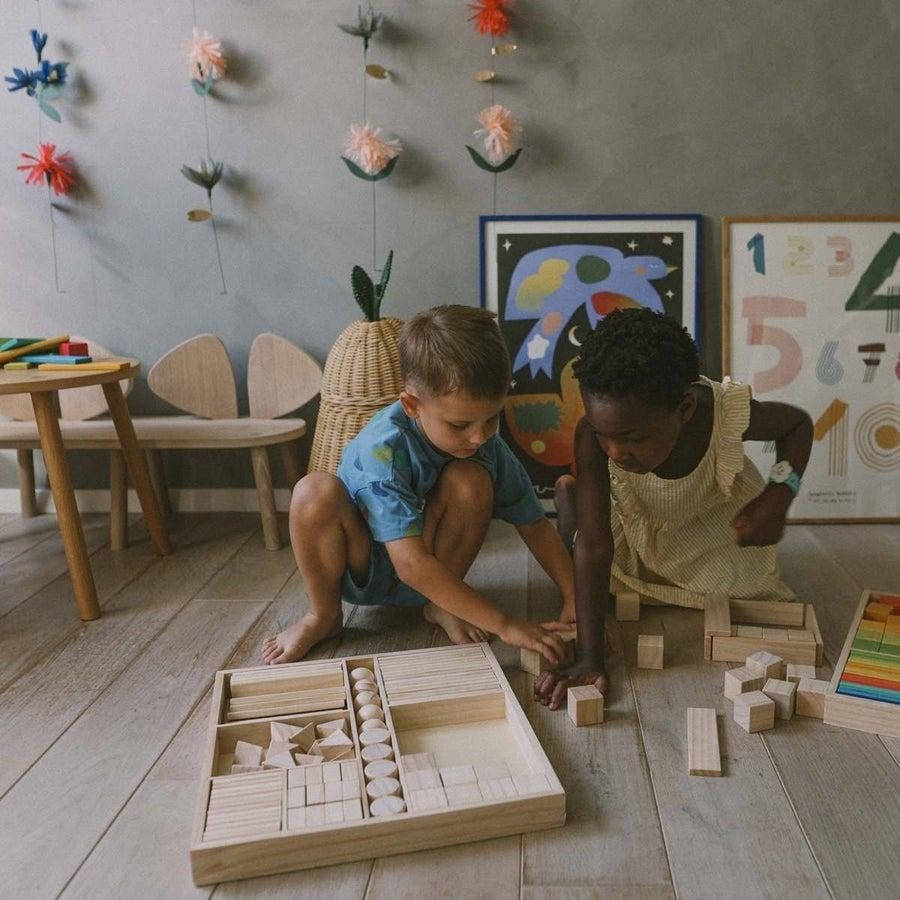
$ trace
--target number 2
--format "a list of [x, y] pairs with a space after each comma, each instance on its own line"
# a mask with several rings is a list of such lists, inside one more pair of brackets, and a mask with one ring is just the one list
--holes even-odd
[[811, 241], [807, 238], [802, 236], [788, 236], [787, 241], [788, 246], [794, 248], [792, 252], [788, 253], [784, 259], [784, 268], [788, 274], [807, 274], [812, 272], [812, 266], [804, 262], [812, 256], [813, 249]]

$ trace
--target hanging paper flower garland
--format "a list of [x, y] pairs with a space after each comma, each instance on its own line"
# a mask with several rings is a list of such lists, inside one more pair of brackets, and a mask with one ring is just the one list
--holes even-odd
[[57, 99], [61, 94], [67, 78], [67, 62], [52, 63], [48, 60], [43, 59], [43, 52], [49, 36], [32, 28], [30, 32], [31, 41], [37, 57], [38, 69], [22, 69], [14, 67], [12, 76], [6, 76], [4, 80], [13, 86], [8, 88], [9, 93], [24, 90], [28, 96], [36, 98], [40, 109], [45, 115], [57, 122], [61, 122], [61, 117], [58, 111], [51, 105], [51, 101]]
[[403, 146], [398, 139], [381, 140], [381, 129], [367, 124], [361, 126], [352, 124], [345, 142], [345, 154], [342, 158], [349, 169], [356, 177], [373, 182], [384, 179], [392, 172]]
[[475, 21], [475, 28], [479, 34], [489, 34], [493, 37], [498, 37], [507, 33], [510, 26], [510, 21], [505, 9], [511, 5], [512, 0], [476, 0], [476, 2], [470, 3], [469, 8], [473, 11], [469, 21]]
[[475, 136], [484, 134], [484, 145], [489, 158], [486, 160], [468, 144], [467, 149], [475, 163], [480, 167], [494, 174], [505, 171], [513, 166], [522, 150], [521, 146], [515, 149], [522, 135], [522, 127], [509, 111], [498, 103], [482, 110], [476, 117], [483, 127], [474, 132]]
[[367, 12], [363, 13], [362, 8], [358, 6], [358, 19], [355, 25], [338, 24], [339, 29], [350, 35], [362, 38], [364, 54], [364, 71], [369, 76], [381, 80], [386, 79], [389, 74], [388, 70], [377, 64], [370, 64], [366, 61], [370, 40], [383, 23], [383, 15], [376, 14], [370, 2]]
[[21, 153], [22, 162], [17, 166], [17, 170], [26, 172], [26, 184], [40, 185], [45, 182], [48, 189], [51, 241], [54, 264], [54, 274], [57, 293], [61, 293], [59, 285], [58, 263], [55, 239], [55, 225], [53, 213], [54, 206], [50, 194], [51, 189], [56, 196], [68, 194], [76, 187], [76, 177], [71, 165], [72, 161], [71, 154], [67, 152], [56, 155], [56, 144], [48, 143], [40, 143], [37, 157], [27, 153]]
[[213, 212], [212, 191], [221, 179], [224, 171], [224, 162], [213, 160], [210, 145], [206, 103], [215, 84], [224, 77], [228, 63], [222, 47], [222, 41], [206, 31], [202, 31], [195, 25], [192, 30], [192, 35], [185, 45], [192, 88], [202, 100], [206, 139], [207, 159], [201, 161], [198, 169], [183, 164], [181, 171], [185, 178], [207, 191], [209, 209], [197, 208], [188, 210], [187, 217], [190, 222], [201, 222], [209, 220], [211, 224], [222, 286], [221, 295], [227, 295], [227, 289], [215, 217]]
[[202, 32], [194, 26], [191, 39], [186, 44], [192, 87], [198, 95], [205, 96], [209, 94], [215, 82], [219, 80], [224, 76], [227, 66], [227, 60], [222, 51], [222, 44], [220, 39], [214, 37], [206, 31]]

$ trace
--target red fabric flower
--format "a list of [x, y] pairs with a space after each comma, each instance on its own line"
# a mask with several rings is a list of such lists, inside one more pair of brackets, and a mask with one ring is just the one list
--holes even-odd
[[473, 14], [470, 17], [470, 21], [474, 21], [477, 32], [481, 34], [489, 34], [495, 37], [502, 36], [508, 32], [510, 25], [509, 17], [505, 11], [511, 4], [512, 0], [476, 0], [468, 5]]
[[55, 157], [56, 145], [48, 143], [40, 143], [38, 157], [22, 152], [21, 157], [34, 162], [19, 164], [16, 169], [29, 172], [26, 178], [26, 184], [39, 184], [44, 178], [57, 195], [70, 193], [75, 184], [74, 172], [67, 164], [71, 162], [71, 155], [67, 152]]

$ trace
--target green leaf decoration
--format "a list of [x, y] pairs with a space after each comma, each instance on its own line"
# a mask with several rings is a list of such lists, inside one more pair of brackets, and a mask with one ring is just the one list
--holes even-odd
[[532, 434], [538, 434], [557, 429], [561, 420], [563, 411], [559, 401], [550, 401], [520, 404], [510, 404], [515, 423], [522, 431]]
[[381, 171], [373, 175], [367, 173], [357, 165], [347, 158], [343, 156], [340, 157], [345, 163], [352, 174], [361, 179], [370, 182], [375, 182], [383, 179], [389, 176], [394, 168], [398, 157], [395, 157], [389, 161]]
[[42, 112], [51, 119], [58, 123], [61, 123], [61, 117], [59, 112], [55, 108], [51, 106], [42, 99], [39, 102], [39, 106]]
[[375, 321], [375, 290], [371, 278], [360, 266], [355, 265], [351, 273], [351, 285], [355, 299], [367, 321]]
[[200, 167], [195, 169], [187, 165], [182, 166], [181, 171], [185, 178], [206, 190], [208, 195], [211, 195], [212, 190], [222, 177], [224, 166], [223, 162], [209, 159], [201, 161]]
[[60, 85], [55, 85], [51, 84], [43, 87], [40, 93], [41, 100], [50, 101], [58, 98], [63, 92], [63, 87]]
[[465, 145], [473, 161], [481, 168], [485, 170], [496, 174], [510, 169], [516, 162], [523, 148], [520, 148], [510, 155], [502, 162], [496, 165], [492, 164], [481, 156], [475, 149], [468, 145]]
[[380, 319], [381, 303], [388, 283], [390, 278], [393, 258], [393, 250], [390, 250], [382, 270], [382, 274], [379, 283], [375, 288], [375, 294], [376, 302], [374, 311], [376, 320]]

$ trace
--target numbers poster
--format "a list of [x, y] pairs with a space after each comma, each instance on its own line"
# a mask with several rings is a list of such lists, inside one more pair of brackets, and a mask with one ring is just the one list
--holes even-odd
[[[814, 423], [813, 450], [800, 492], [791, 509], [791, 519], [811, 521], [890, 520], [900, 519], [900, 219], [853, 217], [841, 219], [724, 219], [723, 368], [733, 378], [751, 385], [756, 400], [787, 402], [807, 410]], [[765, 477], [776, 459], [775, 444], [746, 443], [744, 447]]]

